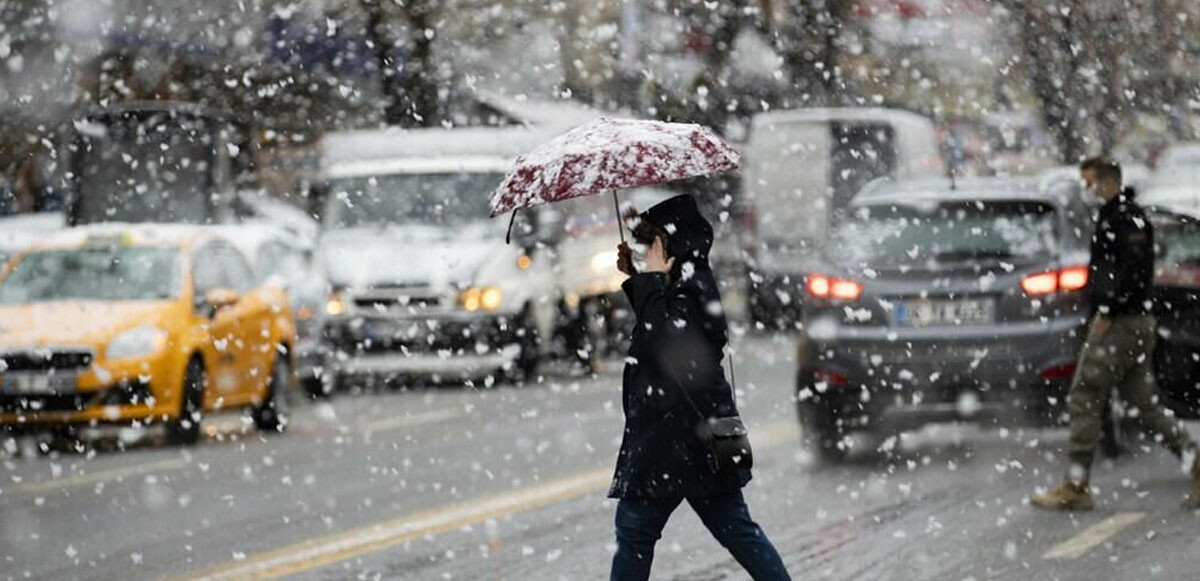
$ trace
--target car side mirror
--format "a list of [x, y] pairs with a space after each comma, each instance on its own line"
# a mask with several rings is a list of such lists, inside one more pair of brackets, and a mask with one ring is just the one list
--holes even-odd
[[238, 292], [230, 288], [222, 287], [211, 289], [205, 293], [205, 303], [211, 308], [213, 313], [221, 309], [233, 306], [240, 300], [240, 296]]

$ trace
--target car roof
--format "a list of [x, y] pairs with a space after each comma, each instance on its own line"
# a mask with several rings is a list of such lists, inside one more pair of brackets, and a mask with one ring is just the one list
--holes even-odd
[[255, 261], [259, 248], [264, 244], [270, 241], [276, 241], [293, 248], [306, 246], [297, 243], [294, 236], [290, 236], [287, 230], [275, 224], [263, 222], [215, 225], [206, 227], [209, 231], [235, 247], [251, 262]]
[[506, 126], [502, 127], [471, 127], [404, 129], [397, 128], [354, 130], [326, 133], [320, 141], [320, 170], [323, 179], [330, 179], [401, 173], [506, 172], [516, 158], [557, 135], [558, 131], [526, 126]]
[[977, 201], [1037, 201], [1062, 206], [1068, 205], [1077, 183], [1065, 180], [1048, 181], [1032, 177], [1005, 177], [1001, 178], [960, 178], [953, 180], [946, 178], [930, 178], [900, 181], [880, 180], [869, 184], [851, 201], [851, 205], [877, 205], [891, 203]]
[[909, 110], [878, 107], [812, 107], [796, 109], [772, 111], [755, 115], [752, 124], [758, 126], [777, 124], [812, 122], [883, 122], [897, 124], [932, 125], [932, 120]]
[[216, 237], [216, 233], [211, 227], [196, 225], [153, 223], [104, 223], [69, 228], [53, 233], [31, 247], [36, 250], [80, 248], [90, 240], [97, 238], [120, 237], [122, 244], [132, 246], [157, 246], [188, 247], [196, 245], [206, 239]]

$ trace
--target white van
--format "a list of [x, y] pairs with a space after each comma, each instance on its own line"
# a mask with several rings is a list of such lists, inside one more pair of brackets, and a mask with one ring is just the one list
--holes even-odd
[[[573, 201], [519, 211], [509, 244], [505, 242], [510, 216], [489, 219], [488, 199], [518, 156], [557, 135], [561, 128], [510, 127], [352, 131], [326, 134], [320, 144], [320, 167], [315, 196], [322, 225], [318, 254], [331, 289], [325, 310], [325, 339], [330, 355], [326, 389], [333, 389], [338, 382], [360, 376], [388, 379], [416, 376], [440, 381], [531, 377], [546, 356], [579, 350], [560, 343], [565, 313], [596, 295], [611, 293], [621, 283], [615, 267], [616, 221], [598, 220], [588, 201]], [[614, 214], [609, 197], [604, 216]]]
[[925, 117], [903, 110], [880, 108], [813, 108], [762, 113], [752, 119], [744, 148], [743, 195], [749, 229], [745, 236], [752, 262], [749, 299], [752, 319], [763, 323], [790, 323], [798, 313], [797, 301], [802, 262], [825, 239], [830, 223], [864, 184], [879, 178], [909, 179], [944, 175], [944, 163], [933, 123]]

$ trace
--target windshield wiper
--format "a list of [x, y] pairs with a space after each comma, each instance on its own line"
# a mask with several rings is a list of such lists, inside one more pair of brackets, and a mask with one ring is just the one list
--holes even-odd
[[933, 255], [934, 259], [940, 262], [950, 262], [975, 259], [1009, 259], [1014, 257], [1013, 253], [1007, 250], [999, 249], [960, 249], [948, 251], [938, 252]]

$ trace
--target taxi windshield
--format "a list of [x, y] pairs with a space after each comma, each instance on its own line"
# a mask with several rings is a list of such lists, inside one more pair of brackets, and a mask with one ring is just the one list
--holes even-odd
[[20, 259], [0, 283], [0, 304], [8, 304], [76, 300], [109, 301], [136, 300], [156, 300], [176, 298], [180, 292], [178, 250], [171, 248], [141, 247], [103, 247], [32, 252]]

